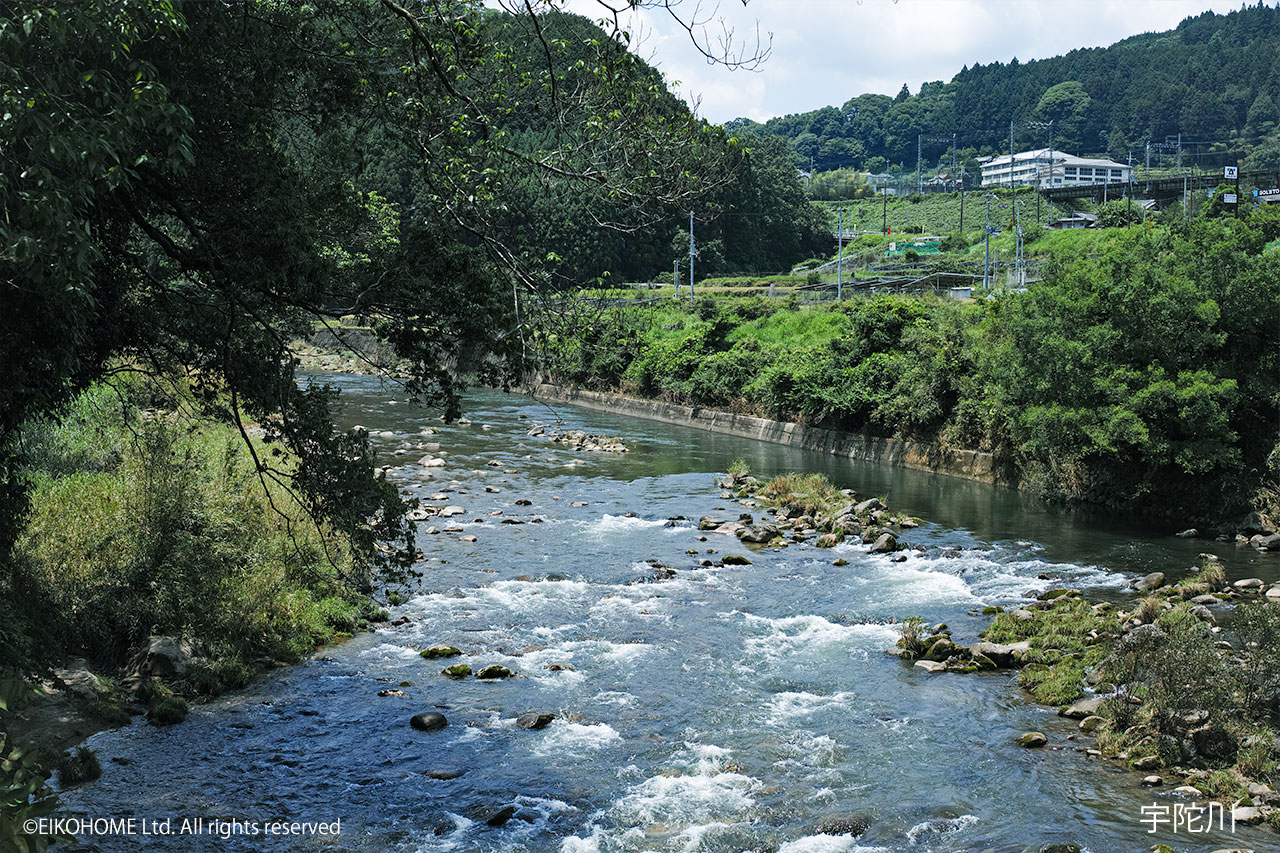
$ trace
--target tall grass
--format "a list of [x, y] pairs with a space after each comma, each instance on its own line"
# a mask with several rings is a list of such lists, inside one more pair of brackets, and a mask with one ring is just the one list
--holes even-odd
[[32, 492], [29, 516], [16, 548], [11, 595], [40, 616], [41, 641], [50, 649], [118, 665], [150, 634], [179, 634], [201, 646], [214, 666], [202, 674], [201, 689], [218, 689], [217, 681], [238, 682], [261, 660], [292, 660], [358, 621], [359, 599], [342, 580], [357, 575], [355, 558], [342, 538], [314, 524], [286, 490], [268, 480], [265, 491], [237, 429], [169, 411], [144, 410], [101, 386], [81, 396], [61, 425], [39, 425], [29, 432]]

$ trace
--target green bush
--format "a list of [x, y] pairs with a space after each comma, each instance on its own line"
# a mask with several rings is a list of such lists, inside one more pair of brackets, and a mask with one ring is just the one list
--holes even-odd
[[91, 749], [80, 747], [73, 752], [65, 753], [56, 764], [56, 770], [60, 787], [64, 789], [97, 779], [101, 776], [101, 766], [97, 757]]
[[263, 659], [295, 660], [338, 630], [350, 630], [357, 622], [350, 582], [361, 575], [344, 540], [326, 529], [318, 530], [290, 494], [275, 486], [265, 493], [237, 431], [164, 411], [141, 416], [137, 409], [116, 407], [113, 414], [101, 404], [114, 397], [98, 388], [81, 397], [72, 411], [95, 413], [93, 417], [77, 415], [48, 433], [56, 439], [34, 457], [30, 514], [14, 554], [22, 598], [44, 615], [39, 628], [53, 649], [117, 665], [151, 633], [181, 635], [206, 647], [214, 660], [229, 661], [221, 672], [200, 674], [199, 691], [244, 680], [242, 662]]

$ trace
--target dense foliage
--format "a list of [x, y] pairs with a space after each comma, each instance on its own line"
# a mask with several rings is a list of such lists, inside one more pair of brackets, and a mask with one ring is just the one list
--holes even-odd
[[1280, 216], [1263, 211], [1247, 221], [1211, 219], [1090, 234], [1089, 253], [1056, 252], [1047, 263], [1046, 280], [1024, 293], [1002, 293], [969, 305], [937, 298], [883, 295], [801, 310], [763, 298], [707, 300], [616, 310], [580, 340], [551, 340], [548, 370], [565, 381], [876, 434], [914, 437], [951, 447], [989, 450], [1049, 495], [1199, 516], [1241, 511], [1248, 494], [1278, 464], [1277, 425], [1280, 414], [1280, 359], [1274, 333], [1280, 325], [1280, 255], [1263, 249], [1280, 231]]
[[[1257, 150], [1255, 165], [1264, 169], [1279, 152], [1277, 94], [1280, 90], [1280, 8], [1260, 3], [1223, 16], [1210, 12], [1188, 18], [1172, 31], [1137, 35], [1105, 48], [1076, 49], [1063, 56], [1023, 63], [1016, 60], [963, 68], [950, 82], [928, 82], [914, 96], [904, 88], [896, 97], [864, 93], [841, 105], [768, 120], [763, 129], [792, 139], [799, 161], [820, 171], [851, 167], [881, 172], [889, 163], [915, 168], [918, 135], [924, 135], [923, 152], [928, 164], [942, 160], [949, 171], [951, 136], [955, 133], [961, 162], [969, 161], [968, 178], [977, 179], [973, 155], [1007, 152], [1012, 121], [1017, 148], [1042, 147], [1049, 141], [1044, 130], [1028, 124], [1054, 121], [1054, 146], [1073, 153], [1104, 152], [1123, 159], [1130, 152], [1143, 158], [1145, 142], [1162, 143], [1181, 132], [1190, 149]], [[752, 122], [739, 118], [731, 126], [753, 126]]]
[[[0, 373], [0, 603], [8, 615], [60, 602], [35, 576], [56, 556], [35, 539], [64, 535], [50, 507], [82, 513], [78, 495], [97, 495], [106, 514], [131, 489], [130, 471], [69, 474], [79, 485], [49, 481], [31, 454], [39, 436], [88, 387], [134, 373], [181, 383], [200, 417], [234, 430], [261, 488], [281, 495], [343, 542], [352, 565], [338, 580], [359, 591], [376, 565], [403, 574], [413, 561], [413, 532], [397, 490], [375, 474], [366, 437], [333, 427], [334, 391], [297, 383], [292, 342], [355, 315], [408, 365], [408, 392], [455, 415], [461, 381], [507, 382], [521, 375], [522, 300], [611, 271], [628, 274], [668, 269], [673, 234], [695, 206], [714, 240], [714, 216], [768, 209], [772, 218], [720, 238], [725, 262], [750, 269], [783, 264], [809, 253], [815, 227], [785, 147], [770, 137], [744, 145], [697, 118], [668, 92], [660, 76], [626, 49], [625, 32], [607, 31], [544, 0], [507, 13], [470, 0], [403, 6], [391, 0], [180, 2], [176, 0], [45, 1], [0, 9], [0, 195], [7, 215], [0, 222]], [[184, 588], [146, 542], [134, 542], [101, 579], [95, 613], [148, 577], [164, 590]], [[143, 623], [183, 628], [183, 613], [209, 591], [201, 588], [179, 603], [158, 597], [130, 629], [83, 630], [101, 650], [136, 640]], [[8, 618], [0, 620], [0, 666], [37, 669], [51, 651]], [[239, 475], [207, 487], [188, 481], [197, 517], [237, 516], [208, 490], [239, 490]], [[252, 563], [254, 539], [198, 550], [198, 556]], [[153, 436], [169, 457], [202, 453], [175, 437]], [[224, 567], [193, 561], [201, 576], [219, 578]], [[29, 560], [9, 559], [19, 539]], [[249, 440], [246, 424], [260, 427], [263, 441]]]

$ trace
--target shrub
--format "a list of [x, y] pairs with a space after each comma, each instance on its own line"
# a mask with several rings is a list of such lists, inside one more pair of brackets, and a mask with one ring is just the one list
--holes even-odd
[[78, 747], [74, 753], [70, 752], [64, 754], [57, 763], [56, 770], [60, 787], [64, 789], [97, 779], [101, 776], [101, 766], [97, 757], [92, 750], [84, 747]]
[[[242, 661], [266, 658], [294, 660], [334, 633], [355, 625], [352, 585], [362, 576], [345, 541], [329, 529], [316, 527], [290, 493], [274, 486], [265, 494], [237, 430], [169, 412], [141, 417], [137, 410], [116, 408], [112, 420], [102, 418], [83, 428], [112, 452], [91, 458], [78, 451], [57, 456], [43, 450], [39, 457], [47, 467], [30, 471], [33, 485], [29, 518], [15, 550], [26, 597], [45, 615], [40, 626], [54, 648], [107, 664], [119, 664], [151, 633], [181, 635], [208, 648], [213, 658], [234, 662], [221, 673], [196, 673], [194, 687], [201, 692], [244, 680]], [[88, 399], [104, 399], [96, 388]]]
[[179, 697], [170, 695], [158, 699], [150, 708], [148, 714], [148, 720], [151, 724], [159, 726], [176, 724], [182, 722], [186, 717], [189, 711], [189, 707], [186, 701]]
[[919, 657], [927, 650], [924, 641], [924, 637], [927, 627], [927, 623], [922, 617], [914, 616], [903, 619], [899, 626], [900, 639], [898, 645], [915, 657]]

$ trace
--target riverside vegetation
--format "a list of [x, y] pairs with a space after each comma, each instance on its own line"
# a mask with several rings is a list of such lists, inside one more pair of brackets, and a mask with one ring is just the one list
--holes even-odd
[[[55, 766], [63, 788], [97, 777], [100, 767], [89, 749], [58, 757], [62, 742], [78, 740], [86, 728], [120, 725], [141, 712], [156, 726], [184, 719], [189, 704], [245, 684], [257, 670], [296, 661], [318, 645], [335, 640], [387, 616], [369, 600], [370, 566], [343, 532], [314, 519], [291, 490], [260, 475], [251, 454], [269, 454], [261, 439], [194, 414], [188, 389], [123, 376], [80, 393], [61, 418], [26, 425], [23, 474], [31, 485], [27, 520], [15, 544], [5, 594], [11, 606], [0, 626], [0, 640], [24, 668], [39, 669], [39, 661], [72, 660], [71, 664], [50, 674], [45, 696], [31, 696], [12, 678], [3, 683], [0, 710], [12, 711], [10, 743], [0, 740], [7, 796], [0, 841], [21, 839], [21, 819], [46, 815], [56, 802], [44, 785], [45, 767]], [[97, 674], [123, 672], [119, 679]]]
[[[1143, 596], [1129, 607], [1087, 602], [1077, 590], [1050, 589], [1033, 602], [1006, 613], [1000, 606], [983, 609], [995, 617], [978, 642], [966, 647], [955, 643], [945, 625], [928, 634], [920, 618], [904, 619], [899, 642], [889, 652], [929, 672], [972, 672], [1017, 668], [1017, 683], [1041, 704], [1060, 706], [1059, 714], [1078, 720], [1080, 731], [1098, 738], [1093, 754], [1120, 762], [1134, 770], [1150, 774], [1158, 770], [1183, 784], [1183, 792], [1241, 806], [1235, 817], [1245, 823], [1265, 820], [1280, 830], [1280, 717], [1280, 587], [1269, 588], [1259, 579], [1242, 579], [1228, 586], [1220, 561], [1204, 554], [1201, 565], [1176, 583], [1166, 583], [1163, 573], [1154, 573], [1132, 584]], [[1032, 731], [1018, 741], [1033, 748], [1047, 744], [1046, 736]], [[1163, 776], [1149, 775], [1144, 784], [1164, 784]]]
[[990, 451], [1007, 480], [1022, 482], [1050, 498], [1077, 500], [1195, 519], [1234, 533], [1236, 522], [1253, 508], [1262, 510], [1275, 530], [1280, 469], [1280, 354], [1274, 344], [1280, 321], [1280, 254], [1263, 248], [1280, 234], [1280, 210], [1266, 210], [1242, 220], [1209, 218], [1093, 234], [1087, 253], [1055, 253], [1046, 263], [1046, 279], [1024, 293], [997, 292], [974, 302], [915, 296], [881, 295], [807, 307], [756, 297], [666, 301], [608, 309], [580, 335], [547, 338], [544, 370], [552, 381], [877, 435], [913, 438], [947, 448]]

